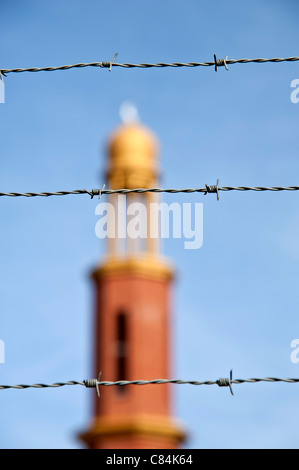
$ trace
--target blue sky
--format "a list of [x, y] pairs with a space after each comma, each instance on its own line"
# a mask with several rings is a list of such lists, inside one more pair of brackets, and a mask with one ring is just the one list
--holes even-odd
[[[90, 68], [40, 73], [9, 74], [5, 80], [6, 102], [0, 105], [0, 191], [49, 191], [101, 187], [104, 182], [106, 141], [111, 131], [120, 123], [119, 108], [124, 99], [136, 103], [142, 121], [156, 133], [161, 143], [162, 187], [200, 187], [220, 181], [220, 185], [289, 186], [298, 184], [298, 105], [291, 102], [291, 81], [299, 77], [298, 62], [274, 64], [236, 64], [215, 73], [213, 68], [171, 69], [107, 69]], [[235, 378], [264, 377], [299, 377], [299, 365], [291, 362], [291, 341], [299, 336], [298, 306], [299, 216], [298, 192], [268, 193], [222, 192], [218, 203], [214, 195], [165, 195], [165, 202], [204, 202], [204, 242], [200, 250], [185, 250], [182, 239], [164, 241], [164, 252], [177, 266], [173, 337], [173, 378], [211, 380], [227, 376], [232, 367]], [[219, 58], [285, 57], [298, 55], [298, 4], [295, 0], [251, 1], [126, 1], [66, 0], [49, 2], [33, 0], [0, 0], [0, 63], [3, 68], [57, 65], [109, 60], [118, 52], [117, 62], [209, 61], [215, 52]], [[58, 198], [0, 198], [1, 225], [0, 338], [5, 342], [6, 362], [0, 365], [0, 382], [9, 384], [81, 380], [92, 376], [92, 345], [93, 291], [88, 272], [100, 261], [106, 246], [94, 234], [96, 201], [84, 195]], [[298, 384], [236, 384], [234, 397], [225, 389], [214, 387], [173, 386], [174, 412], [189, 430], [188, 448], [298, 448]], [[89, 424], [93, 391], [78, 386], [58, 389], [1, 390], [0, 448], [81, 448], [75, 435]]]

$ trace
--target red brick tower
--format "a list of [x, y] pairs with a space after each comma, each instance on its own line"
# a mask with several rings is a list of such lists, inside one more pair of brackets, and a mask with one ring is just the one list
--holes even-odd
[[[116, 236], [108, 239], [108, 250], [106, 258], [92, 274], [94, 280], [96, 297], [95, 316], [95, 377], [102, 370], [102, 380], [112, 381], [123, 380], [148, 380], [160, 378], [170, 378], [170, 364], [171, 360], [170, 339], [172, 329], [171, 308], [171, 291], [173, 275], [173, 268], [159, 253], [159, 240], [149, 236], [151, 227], [158, 223], [149, 217], [150, 202], [158, 202], [158, 194], [150, 193], [138, 194], [132, 193], [126, 196], [111, 195], [108, 201], [114, 205], [116, 216]], [[88, 430], [81, 437], [90, 449], [128, 449], [155, 448], [174, 449], [179, 447], [185, 435], [181, 427], [171, 416], [171, 384], [161, 385], [137, 385], [100, 387], [100, 399], [95, 395], [94, 418]], [[108, 147], [108, 160], [107, 179], [108, 187], [112, 189], [127, 188], [146, 188], [157, 187], [159, 173], [157, 140], [149, 130], [140, 124], [122, 124], [111, 136]], [[132, 202], [143, 202], [147, 212], [143, 219], [147, 236], [143, 238], [124, 237], [123, 230], [130, 225], [130, 218], [127, 214], [127, 210]]]

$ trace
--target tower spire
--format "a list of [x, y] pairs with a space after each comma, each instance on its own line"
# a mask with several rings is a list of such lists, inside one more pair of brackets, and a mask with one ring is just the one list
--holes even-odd
[[[160, 254], [158, 240], [149, 238], [150, 221], [147, 217], [147, 236], [143, 243], [128, 236], [124, 239], [118, 236], [109, 240], [107, 257], [94, 271], [92, 275], [95, 283], [96, 303], [95, 308], [95, 375], [101, 370], [103, 379], [107, 381], [145, 379], [170, 378], [170, 335], [172, 319], [171, 310], [171, 290], [174, 273], [173, 268]], [[171, 417], [171, 392], [169, 383], [161, 386], [149, 385], [142, 387], [108, 387], [102, 390], [100, 399], [96, 398], [94, 409], [94, 418], [90, 429], [80, 436], [90, 448], [177, 448], [184, 438], [184, 433], [179, 424]], [[155, 135], [140, 122], [123, 122], [111, 135], [108, 144], [107, 181], [111, 189], [144, 187], [148, 188], [158, 185], [159, 169], [158, 155], [159, 145]], [[142, 203], [149, 214], [150, 203], [157, 201], [157, 195], [153, 193], [134, 194], [122, 195], [125, 202], [121, 203], [118, 195], [110, 195], [109, 200], [114, 206], [115, 211], [125, 211], [125, 218], [119, 218], [129, 228], [128, 207], [138, 201]]]

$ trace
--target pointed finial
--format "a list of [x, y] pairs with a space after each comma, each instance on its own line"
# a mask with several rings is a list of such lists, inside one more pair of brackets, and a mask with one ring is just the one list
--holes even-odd
[[139, 122], [139, 117], [137, 108], [132, 102], [128, 101], [124, 101], [121, 105], [119, 110], [119, 114], [121, 119], [123, 123], [128, 124]]

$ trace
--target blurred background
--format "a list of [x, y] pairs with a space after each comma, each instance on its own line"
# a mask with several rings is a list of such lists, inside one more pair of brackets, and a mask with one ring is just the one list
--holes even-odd
[[[142, 122], [153, 130], [160, 140], [162, 173], [161, 187], [189, 188], [215, 184], [218, 177], [222, 186], [298, 186], [298, 123], [299, 105], [291, 102], [291, 81], [299, 77], [299, 63], [237, 64], [214, 71], [214, 67], [153, 69], [89, 68], [50, 72], [8, 74], [5, 80], [5, 104], [0, 104], [0, 192], [38, 192], [103, 187], [107, 137], [120, 124], [119, 107], [127, 99], [136, 105]], [[232, 368], [235, 378], [266, 377], [299, 377], [299, 365], [291, 362], [291, 341], [299, 337], [299, 273], [299, 196], [298, 192], [264, 193], [221, 192], [219, 202], [214, 194], [163, 195], [165, 202], [204, 202], [204, 242], [200, 250], [185, 250], [183, 239], [164, 240], [164, 252], [176, 265], [172, 377], [189, 380], [213, 380], [228, 376]], [[0, 0], [0, 68], [40, 67], [109, 60], [118, 52], [118, 63], [213, 61], [214, 52], [220, 58], [288, 57], [298, 55], [298, 3], [294, 0], [213, 1], [122, 1], [71, 0], [44, 2], [33, 0]], [[93, 378], [93, 291], [89, 274], [105, 253], [105, 243], [95, 236], [97, 199], [85, 195], [44, 198], [1, 198], [0, 265], [0, 338], [5, 342], [5, 363], [0, 363], [0, 383], [5, 384], [67, 381]], [[226, 388], [173, 385], [174, 413], [189, 430], [188, 448], [298, 448], [298, 385], [278, 383], [234, 385], [234, 398]], [[56, 389], [2, 390], [0, 404], [0, 448], [82, 448], [76, 436], [89, 422], [94, 391], [75, 386]]]

